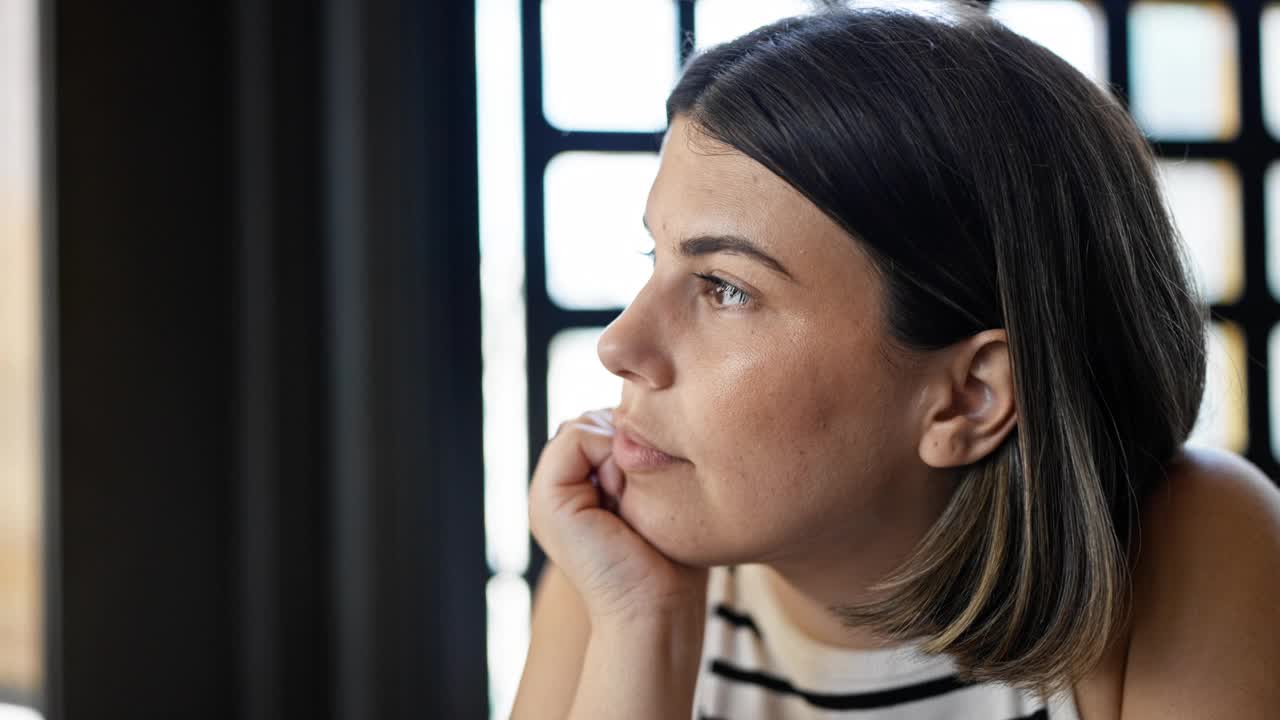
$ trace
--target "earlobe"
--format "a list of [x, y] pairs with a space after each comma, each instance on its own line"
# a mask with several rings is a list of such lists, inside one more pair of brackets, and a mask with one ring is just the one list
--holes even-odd
[[999, 329], [986, 331], [940, 351], [935, 369], [927, 380], [929, 399], [926, 404], [918, 452], [923, 462], [935, 468], [959, 467], [976, 462], [998, 448], [1016, 424], [1016, 400], [1012, 369], [1005, 330]]

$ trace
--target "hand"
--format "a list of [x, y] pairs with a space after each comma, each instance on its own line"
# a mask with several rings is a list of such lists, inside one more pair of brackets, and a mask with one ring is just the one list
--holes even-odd
[[618, 511], [627, 479], [611, 458], [613, 434], [610, 411], [594, 411], [562, 425], [542, 451], [531, 481], [529, 501], [531, 530], [546, 554], [561, 570], [582, 596], [593, 627], [695, 613], [700, 619], [705, 601], [706, 569], [684, 566], [667, 558], [628, 525]]

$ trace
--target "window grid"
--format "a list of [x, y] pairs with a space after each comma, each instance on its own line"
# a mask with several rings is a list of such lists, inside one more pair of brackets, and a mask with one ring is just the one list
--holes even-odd
[[[557, 306], [549, 297], [545, 267], [545, 198], [543, 182], [547, 165], [556, 154], [569, 151], [622, 152], [658, 152], [663, 132], [640, 132], [562, 131], [549, 124], [542, 112], [543, 102], [542, 43], [540, 3], [535, 0], [525, 0], [522, 4], [524, 81], [526, 322], [527, 336], [529, 467], [533, 467], [549, 433], [547, 418], [547, 384], [550, 344], [555, 335], [564, 330], [606, 326], [619, 314], [619, 310], [569, 310]], [[677, 27], [681, 63], [692, 52], [694, 27], [693, 4], [690, 0], [678, 0]], [[545, 559], [535, 543], [526, 577], [532, 583], [536, 581]]]
[[[1271, 421], [1268, 406], [1268, 341], [1272, 329], [1280, 319], [1280, 304], [1271, 293], [1267, 282], [1265, 208], [1265, 174], [1271, 163], [1280, 157], [1280, 142], [1270, 136], [1265, 127], [1262, 102], [1261, 16], [1264, 4], [1261, 0], [1239, 0], [1228, 5], [1235, 17], [1240, 129], [1235, 139], [1202, 141], [1151, 139], [1158, 158], [1227, 161], [1238, 171], [1241, 185], [1241, 213], [1243, 248], [1243, 291], [1234, 301], [1211, 304], [1211, 319], [1232, 324], [1244, 335], [1244, 367], [1240, 368], [1246, 387], [1246, 422], [1248, 437], [1244, 455], [1272, 478], [1277, 478], [1278, 463], [1270, 447]], [[1132, 97], [1128, 61], [1129, 38], [1127, 28], [1128, 0], [1104, 0], [1103, 5], [1107, 20], [1110, 83], [1122, 98]]]
[[[1239, 172], [1242, 188], [1244, 291], [1233, 301], [1211, 305], [1211, 319], [1232, 324], [1243, 334], [1245, 347], [1246, 417], [1248, 440], [1244, 455], [1275, 479], [1279, 467], [1270, 447], [1271, 425], [1268, 409], [1268, 338], [1280, 319], [1280, 306], [1267, 284], [1264, 178], [1270, 164], [1280, 158], [1280, 143], [1266, 132], [1263, 118], [1260, 26], [1263, 0], [1240, 0], [1230, 4], [1236, 21], [1241, 132], [1232, 140], [1169, 142], [1154, 137], [1151, 142], [1159, 158], [1228, 161]], [[548, 434], [547, 419], [548, 350], [553, 337], [562, 330], [605, 326], [618, 315], [619, 310], [569, 310], [558, 307], [548, 296], [545, 271], [544, 172], [551, 158], [564, 151], [612, 151], [657, 152], [663, 133], [630, 132], [562, 131], [551, 126], [543, 116], [540, 9], [539, 2], [527, 1], [522, 4], [524, 82], [526, 294], [530, 468], [534, 465]], [[1106, 18], [1107, 82], [1126, 104], [1130, 95], [1128, 15], [1132, 0], [1097, 0]], [[677, 19], [681, 64], [694, 49], [694, 0], [672, 0], [678, 3]], [[526, 578], [535, 582], [544, 558], [535, 546]]]

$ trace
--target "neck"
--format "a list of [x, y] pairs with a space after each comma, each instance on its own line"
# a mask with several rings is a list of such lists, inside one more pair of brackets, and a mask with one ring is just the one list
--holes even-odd
[[843, 604], [848, 604], [847, 593], [840, 595], [840, 589], [824, 587], [827, 583], [817, 582], [798, 582], [771, 565], [764, 565], [764, 574], [769, 591], [781, 613], [807, 637], [827, 646], [856, 649], [876, 649], [894, 646], [898, 643], [867, 628], [846, 624], [831, 608], [836, 605], [824, 599], [838, 596], [845, 597]]
[[917, 496], [898, 503], [900, 511], [878, 515], [880, 520], [817, 542], [801, 552], [762, 563], [769, 590], [785, 618], [810, 638], [825, 645], [855, 649], [875, 649], [900, 645], [901, 641], [881, 635], [868, 628], [848, 624], [834, 609], [874, 599], [873, 586], [893, 573], [912, 553], [942, 512], [954, 489], [950, 479], [931, 477]]

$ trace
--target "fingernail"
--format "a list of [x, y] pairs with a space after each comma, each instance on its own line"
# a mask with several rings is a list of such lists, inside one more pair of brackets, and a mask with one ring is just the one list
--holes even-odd
[[612, 413], [607, 410], [595, 410], [586, 413], [586, 416], [593, 420], [596, 424], [604, 428], [613, 429], [612, 417]]
[[594, 425], [590, 425], [583, 423], [572, 423], [573, 426], [577, 428], [590, 433], [608, 437], [612, 437], [615, 433], [612, 428], [607, 428]]

